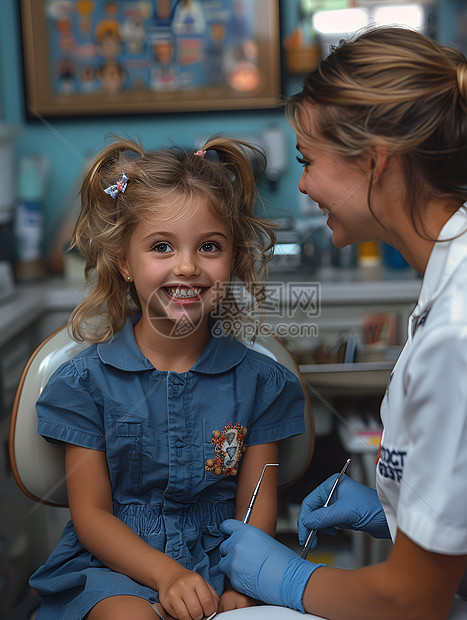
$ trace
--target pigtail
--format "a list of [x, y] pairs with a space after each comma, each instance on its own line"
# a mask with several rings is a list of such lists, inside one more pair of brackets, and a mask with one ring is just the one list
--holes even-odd
[[[255, 204], [258, 197], [253, 161], [257, 164], [260, 176], [266, 168], [266, 158], [260, 149], [244, 141], [217, 136], [209, 139], [201, 149], [207, 152], [208, 160], [210, 152], [215, 152], [220, 164], [224, 167], [230, 178], [232, 190], [232, 196], [230, 204], [224, 205], [230, 210], [231, 231], [233, 238], [235, 251], [233, 273], [243, 284], [261, 308], [265, 297], [265, 288], [263, 282], [267, 272], [267, 264], [271, 257], [275, 241], [274, 225], [264, 219], [255, 216]], [[226, 301], [239, 312], [231, 292]]]
[[230, 176], [233, 194], [233, 203], [230, 207], [234, 240], [234, 246], [241, 248], [236, 257], [236, 273], [247, 285], [249, 280], [254, 281], [253, 273], [257, 273], [260, 280], [265, 275], [266, 265], [271, 257], [271, 252], [275, 242], [274, 225], [255, 215], [255, 206], [257, 199], [260, 200], [256, 186], [257, 180], [253, 166], [253, 162], [258, 163], [259, 170], [256, 176], [260, 177], [266, 168], [266, 159], [262, 150], [252, 144], [239, 140], [216, 136], [208, 140], [202, 149], [208, 151], [215, 151], [221, 164], [226, 168]]
[[[101, 151], [90, 164], [83, 180], [81, 191], [81, 211], [72, 236], [71, 248], [78, 247], [85, 260], [85, 277], [88, 284], [93, 287], [90, 293], [74, 310], [70, 317], [69, 323], [73, 337], [79, 341], [85, 340], [93, 342], [106, 340], [122, 327], [126, 318], [138, 310], [139, 304], [134, 288], [128, 290], [127, 284], [123, 279], [118, 267], [119, 253], [124, 246], [128, 234], [129, 224], [135, 218], [131, 211], [131, 202], [128, 196], [131, 192], [131, 183], [135, 181], [131, 174], [131, 158], [142, 156], [144, 152], [140, 145], [128, 140], [118, 140]], [[128, 194], [121, 193], [113, 197], [105, 192], [106, 188], [116, 183], [123, 172], [128, 176]], [[106, 318], [106, 324], [102, 333], [87, 333], [87, 327], [97, 316]]]
[[238, 206], [243, 213], [248, 216], [253, 215], [254, 206], [256, 197], [256, 181], [252, 163], [254, 158], [262, 162], [260, 173], [261, 175], [266, 167], [266, 160], [262, 151], [255, 146], [239, 140], [230, 139], [219, 136], [214, 136], [207, 141], [202, 150], [209, 151], [216, 151], [220, 162], [232, 173], [232, 183], [236, 193], [236, 197], [239, 202]]

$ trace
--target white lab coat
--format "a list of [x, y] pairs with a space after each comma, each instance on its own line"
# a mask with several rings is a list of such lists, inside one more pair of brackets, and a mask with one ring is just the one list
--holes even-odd
[[[381, 408], [381, 414], [384, 430], [376, 477], [377, 488], [388, 522], [393, 539], [398, 528], [423, 549], [443, 554], [467, 554], [467, 212], [465, 204], [444, 226], [430, 256], [417, 305], [409, 320], [407, 342], [393, 370]], [[467, 608], [461, 617], [467, 618]]]

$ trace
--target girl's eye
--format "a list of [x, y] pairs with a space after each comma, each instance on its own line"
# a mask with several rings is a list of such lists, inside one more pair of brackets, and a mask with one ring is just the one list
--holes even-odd
[[310, 162], [298, 156], [296, 156], [296, 160], [302, 165], [305, 167], [306, 167], [311, 164], [310, 163]]
[[155, 244], [154, 245], [152, 249], [157, 252], [160, 253], [165, 253], [171, 251], [171, 248], [169, 244], [165, 242], [159, 242]]
[[201, 251], [206, 252], [212, 252], [220, 249], [218, 245], [213, 242], [206, 242], [204, 243], [203, 243], [200, 249]]

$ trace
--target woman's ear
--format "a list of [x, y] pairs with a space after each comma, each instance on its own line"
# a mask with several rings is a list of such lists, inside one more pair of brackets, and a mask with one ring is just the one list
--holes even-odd
[[370, 154], [371, 176], [373, 183], [377, 182], [388, 167], [391, 154], [390, 149], [386, 145], [380, 144], [381, 145], [375, 144], [370, 149]]

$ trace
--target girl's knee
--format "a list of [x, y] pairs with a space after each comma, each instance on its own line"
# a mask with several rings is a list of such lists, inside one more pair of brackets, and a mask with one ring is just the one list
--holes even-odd
[[89, 613], [87, 617], [88, 620], [127, 620], [130, 618], [133, 620], [157, 620], [159, 617], [153, 608], [150, 602], [137, 596], [121, 595], [117, 595], [104, 599], [95, 605]]

